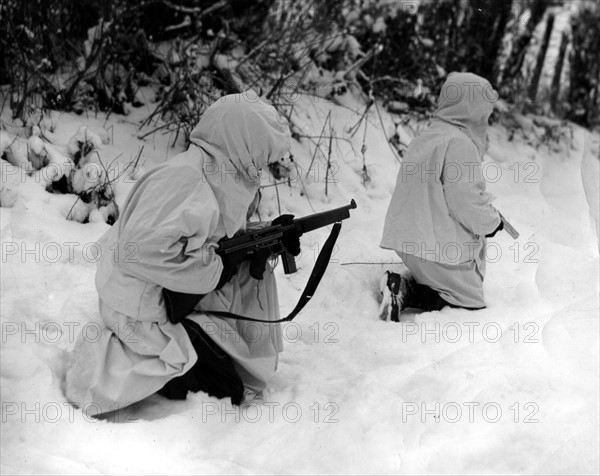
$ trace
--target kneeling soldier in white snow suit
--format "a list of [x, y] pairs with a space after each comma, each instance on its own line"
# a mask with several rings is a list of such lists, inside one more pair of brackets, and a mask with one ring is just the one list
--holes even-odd
[[487, 80], [470, 73], [452, 73], [443, 86], [434, 119], [427, 129], [412, 141], [402, 162], [393, 196], [386, 217], [381, 247], [396, 251], [412, 275], [404, 276], [387, 271], [382, 279], [381, 290], [384, 295], [380, 318], [398, 320], [399, 311], [408, 307], [429, 310], [438, 310], [446, 306], [476, 309], [485, 307], [483, 284], [485, 272], [485, 238], [492, 236], [504, 227], [498, 212], [491, 204], [491, 197], [486, 191], [481, 165], [486, 147], [486, 132], [497, 94]]
[[[235, 262], [215, 251], [219, 241], [245, 229], [248, 212], [260, 185], [260, 169], [289, 153], [291, 141], [289, 128], [272, 107], [249, 92], [224, 97], [208, 108], [190, 137], [191, 145], [187, 151], [147, 172], [132, 189], [117, 221], [101, 239], [102, 253], [96, 276], [101, 318], [106, 329], [97, 343], [81, 339], [77, 342], [66, 372], [65, 393], [70, 401], [94, 414], [108, 412], [141, 400], [157, 392], [169, 398], [184, 399], [188, 391], [203, 391], [219, 398], [230, 397], [233, 404], [240, 404], [245, 395], [260, 394], [277, 367], [279, 353], [283, 348], [280, 324], [245, 322], [211, 315], [209, 311], [224, 311], [271, 321], [279, 319], [277, 291], [272, 268], [268, 263], [262, 279], [249, 275], [249, 260]], [[293, 233], [282, 240], [287, 250], [296, 256], [300, 252], [299, 237]], [[132, 246], [135, 253], [115, 255], [114, 249], [130, 251]]]

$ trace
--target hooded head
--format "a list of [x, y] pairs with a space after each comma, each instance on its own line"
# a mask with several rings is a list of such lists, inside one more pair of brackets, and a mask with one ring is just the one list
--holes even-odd
[[475, 143], [482, 155], [485, 151], [488, 121], [493, 111], [494, 104], [497, 100], [498, 94], [486, 79], [471, 73], [451, 73], [444, 84], [438, 102], [438, 108], [434, 116], [444, 121], [459, 126]]
[[190, 136], [190, 141], [203, 150], [203, 168], [204, 174], [215, 195], [219, 205], [227, 235], [231, 236], [245, 226], [247, 211], [255, 196], [260, 184], [260, 170], [267, 164], [278, 160], [289, 152], [291, 145], [290, 128], [273, 107], [264, 102], [252, 90], [242, 94], [228, 95], [219, 99], [206, 110]]

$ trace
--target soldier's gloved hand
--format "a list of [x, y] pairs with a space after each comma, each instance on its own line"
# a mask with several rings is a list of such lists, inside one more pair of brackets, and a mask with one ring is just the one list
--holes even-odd
[[[294, 256], [298, 256], [301, 250], [300, 247], [300, 235], [296, 230], [291, 230], [284, 233], [281, 242], [283, 246], [287, 252]], [[294, 215], [289, 214], [285, 214], [276, 218], [272, 221], [272, 225], [288, 225], [292, 224], [294, 219]]]
[[490, 238], [495, 236], [498, 232], [504, 229], [504, 223], [501, 219], [501, 221], [498, 227], [491, 233], [487, 235], [486, 234], [486, 238]]
[[[216, 253], [222, 260], [223, 268], [220, 278], [215, 289], [220, 289], [236, 274], [237, 274], [240, 263], [245, 259], [246, 259], [246, 255], [245, 251], [236, 253], [232, 253], [226, 254], [221, 252], [217, 248]], [[226, 240], [226, 237], [222, 238]]]

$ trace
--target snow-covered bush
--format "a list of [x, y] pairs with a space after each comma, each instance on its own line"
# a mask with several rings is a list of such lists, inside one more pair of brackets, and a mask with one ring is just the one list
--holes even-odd
[[[66, 145], [53, 144], [48, 141], [38, 126], [34, 126], [29, 139], [0, 130], [0, 140], [1, 170], [0, 203], [1, 207], [13, 207], [17, 202], [21, 185], [30, 182], [45, 188], [46, 192], [57, 194], [68, 194], [73, 197], [70, 208], [64, 217], [70, 220], [85, 222], [94, 214], [96, 221], [100, 220], [112, 224], [118, 218], [118, 209], [114, 195], [113, 182], [120, 177], [109, 171], [110, 165], [106, 166], [107, 158], [103, 158], [103, 146], [107, 141], [84, 125], [71, 137]], [[127, 166], [123, 172], [133, 173], [136, 168]]]
[[[0, 45], [4, 51], [0, 83], [10, 83], [12, 115], [26, 122], [29, 116], [45, 108], [65, 109], [81, 113], [90, 109], [126, 113], [145, 102], [139, 87], [150, 86], [159, 105], [144, 124], [174, 132], [173, 137], [186, 139], [207, 105], [222, 95], [255, 88], [288, 118], [297, 93], [304, 93], [344, 103], [347, 93], [366, 102], [369, 94], [383, 100], [391, 113], [428, 115], [434, 107], [439, 90], [449, 72], [468, 70], [488, 78], [501, 94], [523, 104], [535, 93], [549, 44], [539, 46], [539, 31], [551, 24], [549, 11], [570, 11], [570, 3], [563, 0], [455, 0], [385, 1], [381, 0], [287, 1], [261, 0], [246, 3], [232, 0], [208, 1], [131, 2], [127, 0], [21, 2], [10, 0], [1, 4]], [[573, 40], [565, 33], [557, 79], [571, 73], [572, 92], [561, 90], [561, 98], [569, 98], [570, 106], [557, 98], [554, 80], [550, 107], [558, 114], [568, 113], [571, 119], [590, 121], [587, 109], [598, 110], [597, 29], [597, 9], [585, 9], [572, 17]], [[549, 112], [549, 107], [534, 109], [535, 113]], [[571, 58], [572, 66], [568, 69], [565, 58]]]

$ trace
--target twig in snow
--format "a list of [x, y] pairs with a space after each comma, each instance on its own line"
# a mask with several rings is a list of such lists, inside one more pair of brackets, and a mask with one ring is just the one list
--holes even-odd
[[333, 127], [330, 121], [330, 135], [328, 149], [328, 153], [326, 169], [325, 184], [325, 196], [328, 196], [328, 182], [329, 184], [328, 176], [331, 165], [331, 154], [332, 150], [333, 134], [334, 134]]
[[69, 211], [67, 215], [66, 219], [69, 220], [71, 214], [75, 206], [81, 198], [80, 196], [77, 196], [77, 198], [72, 206]]
[[275, 188], [277, 201], [278, 207], [278, 214], [281, 215], [281, 206], [279, 193], [278, 188], [278, 184], [279, 183], [275, 182]]
[[326, 129], [327, 124], [330, 120], [331, 111], [329, 111], [326, 118], [322, 128], [321, 133], [319, 136], [319, 139], [315, 149], [314, 153], [307, 171], [307, 177], [311, 170], [315, 160], [317, 151], [320, 150], [320, 144], [325, 132], [325, 127]]
[[376, 101], [375, 100], [375, 105], [378, 116], [380, 121], [381, 127], [381, 129], [386, 139], [386, 141], [391, 151], [393, 152], [394, 156], [398, 162], [401, 162], [401, 158], [399, 156], [397, 152], [392, 145], [389, 137], [385, 129], [385, 128], [379, 107]]

